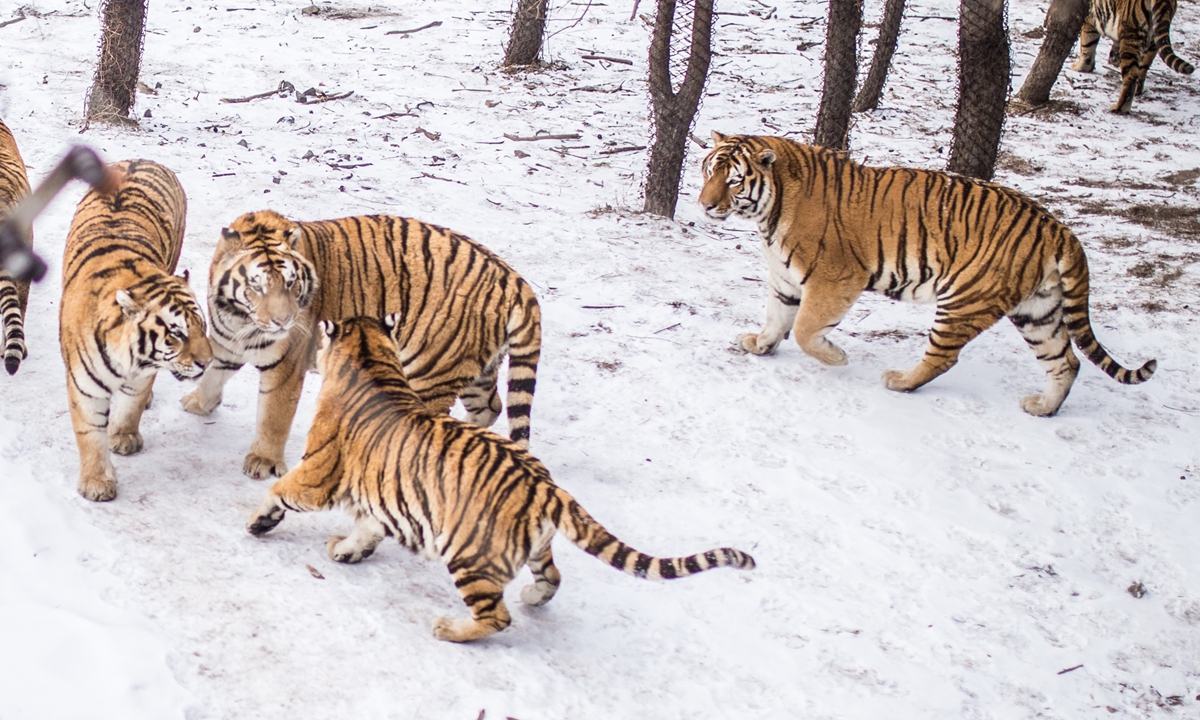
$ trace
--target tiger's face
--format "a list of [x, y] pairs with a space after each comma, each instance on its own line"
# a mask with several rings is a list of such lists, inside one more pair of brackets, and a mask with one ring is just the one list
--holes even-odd
[[199, 377], [213, 360], [213, 355], [207, 336], [205, 323], [194, 295], [188, 286], [186, 277], [155, 278], [152, 283], [142, 283], [117, 291], [115, 301], [123, 314], [133, 366], [141, 370], [166, 369], [179, 380]]
[[299, 226], [274, 212], [265, 211], [241, 216], [228, 228], [223, 229], [216, 255], [212, 276], [214, 286], [210, 290], [215, 310], [226, 317], [233, 315], [247, 322], [261, 335], [283, 337], [289, 333], [303, 310], [312, 303], [316, 288], [316, 273], [312, 264], [291, 246], [303, 234]]
[[708, 216], [720, 221], [732, 214], [755, 220], [763, 216], [771, 206], [774, 198], [773, 174], [770, 170], [776, 159], [775, 152], [768, 148], [754, 147], [744, 138], [722, 135], [715, 131], [711, 134], [715, 145], [702, 162], [702, 170], [705, 181], [698, 200]]

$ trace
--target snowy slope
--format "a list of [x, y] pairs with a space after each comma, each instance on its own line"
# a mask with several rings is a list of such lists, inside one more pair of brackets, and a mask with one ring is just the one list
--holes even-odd
[[[865, 296], [834, 335], [852, 363], [826, 369], [788, 343], [764, 359], [733, 351], [735, 336], [762, 323], [765, 269], [751, 226], [709, 223], [695, 205], [702, 149], [692, 146], [676, 222], [637, 214], [646, 152], [603, 154], [603, 150], [647, 143], [646, 22], [629, 19], [632, 2], [554, 2], [548, 53], [557, 69], [508, 75], [498, 70], [509, 16], [507, 0], [392, 2], [304, 16], [301, 3], [152, 3], [141, 78], [158, 94], [138, 96], [139, 130], [80, 129], [99, 30], [95, 12], [77, 0], [39, 0], [24, 21], [1, 29], [0, 114], [14, 131], [36, 181], [71, 142], [89, 142], [113, 160], [147, 156], [175, 169], [190, 196], [189, 229], [182, 260], [200, 294], [219, 229], [241, 213], [266, 207], [306, 220], [380, 211], [409, 215], [464, 231], [505, 257], [540, 292], [545, 334], [530, 448], [595, 517], [639, 550], [669, 556], [730, 544], [754, 554], [759, 568], [656, 584], [625, 577], [559, 542], [563, 590], [546, 608], [523, 608], [512, 585], [513, 627], [471, 647], [436, 642], [428, 630], [434, 616], [465, 611], [444, 568], [388, 544], [361, 566], [339, 566], [324, 555], [324, 537], [350, 525], [340, 514], [291, 516], [264, 540], [247, 536], [243, 524], [268, 487], [239, 472], [254, 424], [256, 376], [242, 371], [211, 418], [187, 415], [177, 401], [190, 388], [164, 375], [143, 421], [144, 452], [116, 460], [119, 498], [93, 505], [74, 493], [78, 468], [56, 340], [58, 258], [80, 188], [74, 186], [38, 221], [36, 244], [53, 264], [49, 280], [33, 290], [28, 325], [31, 355], [15, 378], [0, 379], [0, 718], [477, 718], [747, 718], [1052, 718], [1200, 716], [1200, 406], [1196, 190], [1186, 171], [1199, 168], [1200, 81], [1155, 66], [1131, 117], [1107, 114], [1120, 77], [1064, 72], [1052, 110], [1009, 117], [1000, 180], [1036, 197], [1070, 223], [1086, 243], [1093, 272], [1093, 320], [1100, 340], [1127, 365], [1158, 357], [1159, 373], [1146, 385], [1122, 388], [1088, 365], [1057, 418], [1026, 416], [1017, 399], [1042, 387], [1042, 372], [1014, 329], [1003, 324], [971, 343], [954, 370], [911, 396], [885, 391], [878, 374], [916, 362], [932, 311]], [[824, 4], [722, 0], [713, 70], [695, 131], [810, 134], [820, 89], [821, 45]], [[882, 109], [856, 118], [853, 155], [871, 162], [943, 168], [953, 122], [955, 2], [924, 0], [911, 7]], [[1017, 73], [1031, 65], [1043, 4], [1022, 0], [1009, 8]], [[233, 105], [219, 101], [272, 90], [282, 81], [352, 97], [314, 106], [276, 97]], [[1200, 12], [1181, 3], [1173, 37], [1181, 55], [1200, 47]], [[298, 461], [319, 380], [311, 375], [287, 455]], [[577, 142], [512, 142], [538, 132], [582, 134]], [[633, 60], [633, 66], [580, 60], [589, 51]], [[438, 20], [444, 24], [408, 35], [386, 35]]]

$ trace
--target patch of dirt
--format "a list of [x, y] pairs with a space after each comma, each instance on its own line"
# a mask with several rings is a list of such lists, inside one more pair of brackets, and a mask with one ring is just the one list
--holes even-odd
[[1045, 168], [1044, 165], [1038, 164], [1030, 160], [1025, 159], [1006, 151], [1002, 151], [998, 154], [997, 161], [997, 166], [1001, 169], [1021, 175], [1026, 176], [1035, 176], [1041, 174]]
[[1200, 238], [1200, 207], [1182, 207], [1163, 204], [1159, 205], [1141, 204], [1122, 206], [1099, 202], [1079, 204], [1078, 211], [1086, 214], [1119, 216], [1143, 226], [1176, 237], [1195, 240]]
[[1185, 267], [1200, 258], [1196, 255], [1177, 257], [1160, 254], [1152, 259], [1144, 259], [1128, 269], [1127, 274], [1145, 281], [1144, 285], [1165, 289], [1171, 285], [1183, 275]]
[[378, 7], [355, 8], [351, 7], [335, 7], [331, 5], [320, 5], [312, 4], [302, 9], [301, 14], [308, 16], [344, 20], [355, 20], [372, 17], [400, 17], [402, 13]]
[[1028, 116], [1041, 120], [1054, 120], [1056, 115], [1065, 114], [1081, 117], [1085, 115], [1086, 110], [1084, 106], [1074, 101], [1053, 99], [1041, 105], [1031, 106], [1016, 100], [1010, 102], [1007, 109], [1010, 114]]
[[1167, 175], [1160, 177], [1162, 181], [1175, 186], [1189, 185], [1196, 181], [1200, 176], [1200, 167], [1187, 170], [1183, 170]]
[[890, 340], [894, 342], [898, 342], [906, 340], [914, 336], [913, 334], [897, 329], [890, 329], [881, 331], [870, 331], [862, 333], [846, 333], [854, 337], [861, 337], [869, 342], [877, 340]]

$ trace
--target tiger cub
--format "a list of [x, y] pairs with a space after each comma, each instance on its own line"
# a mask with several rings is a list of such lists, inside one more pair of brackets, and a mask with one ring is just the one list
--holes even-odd
[[185, 227], [186, 199], [176, 176], [165, 167], [144, 159], [112, 164], [121, 181], [110, 197], [92, 190], [79, 202], [67, 239], [63, 264], [63, 294], [60, 310], [60, 344], [67, 371], [67, 388], [71, 416], [80, 455], [79, 493], [93, 502], [114, 499], [117, 485], [109, 451], [124, 455], [136, 453], [144, 444], [138, 427], [158, 369], [167, 369], [178, 379], [198, 377], [212, 360], [205, 324], [186, 277], [172, 276], [178, 260]]
[[770, 354], [791, 331], [802, 350], [827, 365], [845, 365], [846, 354], [826, 338], [864, 290], [879, 292], [898, 300], [937, 304], [924, 358], [907, 372], [887, 371], [882, 378], [889, 389], [913, 391], [950, 369], [969, 341], [1006, 316], [1015, 324], [1049, 376], [1044, 394], [1024, 397], [1020, 404], [1027, 413], [1044, 417], [1056, 413], [1072, 387], [1080, 365], [1070, 347], [1072, 339], [1089, 359], [1121, 384], [1138, 384], [1151, 377], [1157, 365], [1153, 359], [1134, 372], [1121, 367], [1096, 340], [1089, 319], [1089, 270], [1082, 245], [1070, 230], [1034, 201], [1016, 191], [976, 179], [933, 171], [863, 166], [841, 153], [776, 137], [726, 136], [713, 132], [714, 146], [703, 161], [704, 184], [698, 200], [710, 217], [720, 220], [734, 214], [757, 222], [769, 270], [766, 326], [759, 332], [740, 335], [739, 346], [752, 354]]
[[182, 403], [187, 411], [207, 415], [220, 403], [224, 384], [246, 362], [261, 370], [256, 436], [245, 459], [243, 471], [253, 479], [285, 474], [283, 454], [307, 368], [311, 368], [316, 344], [310, 330], [315, 321], [400, 313], [401, 361], [415, 390], [432, 409], [445, 413], [460, 395], [471, 422], [488, 427], [502, 410], [496, 387], [497, 369], [505, 354], [509, 354], [508, 413], [511, 438], [524, 446], [528, 444], [530, 405], [534, 393], [541, 338], [539, 305], [530, 286], [500, 258], [468, 238], [448, 230], [411, 219], [386, 216], [353, 217], [330, 221], [293, 222], [271, 210], [243, 215], [221, 233], [210, 272], [209, 305], [215, 364]]
[[1130, 113], [1134, 96], [1143, 94], [1146, 73], [1157, 53], [1172, 70], [1184, 74], [1192, 74], [1195, 67], [1175, 54], [1170, 40], [1170, 25], [1176, 10], [1176, 0], [1091, 0], [1089, 13], [1080, 31], [1080, 51], [1078, 59], [1072, 66], [1073, 71], [1093, 72], [1097, 46], [1101, 33], [1114, 41], [1110, 61], [1116, 60], [1122, 74], [1122, 87], [1117, 101], [1110, 109], [1117, 113]]
[[[24, 317], [26, 310], [30, 285], [29, 281], [17, 281], [0, 266], [0, 319], [4, 341], [3, 354], [5, 369], [11, 375], [16, 373], [22, 360], [27, 356], [24, 331]], [[4, 217], [30, 190], [25, 167], [14, 138], [8, 127], [0, 120], [0, 218]]]
[[483, 638], [509, 626], [511, 619], [502, 597], [505, 587], [527, 563], [535, 581], [521, 590], [522, 603], [541, 606], [554, 596], [562, 580], [551, 555], [551, 540], [558, 531], [584, 551], [629, 574], [649, 579], [674, 579], [717, 567], [754, 568], [754, 559], [738, 550], [723, 548], [681, 558], [660, 559], [637, 552], [613, 536], [552, 480], [544, 466], [516, 443], [427, 407], [410, 384], [389, 335], [402, 320], [393, 314], [382, 319], [356, 318], [339, 323], [319, 322], [317, 364], [323, 379], [302, 462], [274, 484], [248, 523], [249, 533], [260, 537], [279, 524], [287, 510], [314, 511], [344, 506], [357, 517], [351, 535], [330, 537], [326, 550], [336, 562], [355, 563], [370, 556], [384, 536], [393, 535], [409, 549], [446, 562], [472, 618], [437, 618], [432, 627], [436, 638], [460, 643]]

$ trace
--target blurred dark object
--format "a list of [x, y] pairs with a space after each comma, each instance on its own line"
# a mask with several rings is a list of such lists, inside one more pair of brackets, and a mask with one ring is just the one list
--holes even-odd
[[92, 149], [84, 146], [74, 146], [37, 188], [13, 208], [12, 212], [0, 222], [0, 264], [18, 280], [40, 281], [46, 272], [46, 264], [31, 248], [32, 222], [72, 178], [87, 181], [96, 190], [107, 194], [115, 190], [119, 180]]

